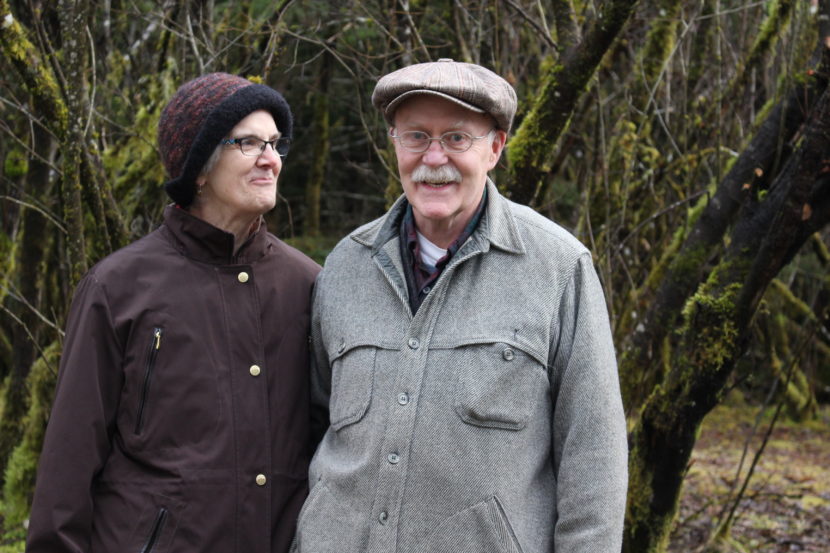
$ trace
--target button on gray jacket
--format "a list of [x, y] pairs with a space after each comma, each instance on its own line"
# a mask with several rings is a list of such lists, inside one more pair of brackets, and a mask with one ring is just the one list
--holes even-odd
[[399, 250], [398, 227], [407, 200], [401, 198], [385, 216], [354, 231], [333, 250], [318, 280], [312, 318], [312, 340], [315, 362], [312, 378], [313, 409], [328, 427], [310, 467], [311, 492], [300, 514], [295, 549], [302, 553], [413, 552], [480, 553], [612, 553], [620, 549], [627, 479], [626, 432], [605, 300], [588, 250], [562, 228], [526, 207], [508, 201], [488, 182], [488, 207], [476, 231], [452, 259], [414, 317], [411, 313]]

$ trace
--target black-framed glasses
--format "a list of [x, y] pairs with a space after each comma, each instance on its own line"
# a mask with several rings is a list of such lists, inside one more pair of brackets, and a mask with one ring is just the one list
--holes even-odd
[[423, 153], [428, 149], [433, 141], [438, 141], [446, 152], [451, 153], [463, 153], [470, 149], [475, 141], [489, 137], [495, 131], [493, 130], [482, 136], [475, 136], [463, 131], [449, 131], [444, 133], [438, 137], [430, 137], [427, 133], [420, 131], [406, 131], [396, 136], [391, 129], [388, 135], [393, 139], [397, 139], [403, 148], [414, 153]]
[[237, 138], [223, 139], [222, 144], [238, 146], [241, 151], [244, 155], [257, 157], [264, 153], [266, 145], [271, 145], [272, 150], [281, 157], [286, 157], [290, 148], [290, 139], [286, 137], [282, 137], [268, 141], [254, 136], [246, 136]]

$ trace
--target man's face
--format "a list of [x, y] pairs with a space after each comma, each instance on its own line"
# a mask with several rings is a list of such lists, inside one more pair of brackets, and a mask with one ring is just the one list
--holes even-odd
[[496, 165], [506, 140], [506, 133], [498, 129], [491, 134], [495, 124], [487, 115], [474, 112], [443, 98], [430, 95], [416, 95], [404, 102], [395, 112], [394, 135], [410, 131], [419, 131], [430, 137], [438, 137], [450, 131], [465, 132], [474, 137], [489, 136], [473, 141], [471, 149], [460, 153], [447, 152], [438, 141], [432, 141], [425, 152], [414, 153], [404, 148], [398, 139], [394, 141], [403, 189], [412, 208], [418, 230], [434, 243], [446, 248], [463, 229], [478, 207], [486, 182], [486, 173]]

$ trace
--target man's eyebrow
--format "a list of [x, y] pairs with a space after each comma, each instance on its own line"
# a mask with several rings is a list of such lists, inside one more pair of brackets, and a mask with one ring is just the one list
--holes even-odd
[[[419, 121], [410, 122], [400, 126], [402, 126], [411, 129], [413, 128], [416, 129], [422, 128], [429, 124], [428, 121], [417, 120]], [[459, 129], [463, 127], [470, 122], [466, 119], [460, 119], [450, 124], [446, 128], [451, 130], [454, 129]]]

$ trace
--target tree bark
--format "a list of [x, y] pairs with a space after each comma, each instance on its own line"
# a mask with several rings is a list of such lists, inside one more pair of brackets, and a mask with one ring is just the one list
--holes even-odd
[[[623, 552], [628, 553], [650, 553], [664, 550], [676, 513], [683, 479], [702, 419], [719, 401], [736, 360], [746, 350], [749, 323], [768, 284], [790, 258], [789, 253], [802, 245], [800, 229], [815, 215], [805, 218], [804, 207], [816, 187], [826, 190], [829, 182], [821, 177], [829, 169], [825, 155], [830, 149], [830, 92], [825, 90], [808, 119], [809, 125], [798, 149], [771, 187], [769, 195], [756, 209], [742, 211], [742, 216], [731, 235], [731, 242], [725, 256], [684, 308], [680, 343], [672, 353], [673, 368], [645, 402], [641, 415], [630, 435], [629, 496]], [[827, 224], [827, 218], [812, 224]]]
[[66, 103], [68, 112], [66, 134], [62, 143], [62, 168], [61, 193], [64, 217], [68, 233], [67, 240], [71, 282], [78, 282], [87, 269], [86, 248], [86, 240], [83, 221], [82, 190], [81, 180], [84, 149], [86, 114], [88, 110], [85, 77], [89, 47], [85, 32], [88, 1], [61, 0], [59, 11], [63, 43], [62, 47], [64, 58], [62, 65], [66, 81], [65, 85]]
[[320, 223], [321, 193], [326, 177], [326, 171], [330, 148], [330, 120], [328, 94], [329, 84], [331, 76], [331, 55], [326, 52], [322, 56], [319, 78], [319, 88], [314, 98], [314, 111], [312, 124], [313, 148], [313, 164], [306, 188], [306, 212], [304, 228], [305, 232], [308, 236], [317, 237], [320, 233]]

